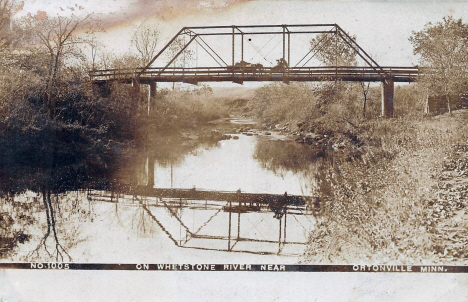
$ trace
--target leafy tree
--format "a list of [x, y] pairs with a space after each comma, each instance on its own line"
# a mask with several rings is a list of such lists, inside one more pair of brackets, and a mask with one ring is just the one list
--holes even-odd
[[[310, 47], [315, 50], [316, 54], [315, 55], [319, 61], [327, 66], [355, 66], [358, 64], [356, 51], [337, 34], [327, 33], [323, 33], [318, 35], [310, 41]], [[366, 110], [368, 98], [368, 94], [370, 86], [370, 82], [360, 82], [359, 85], [363, 98], [362, 111], [362, 118], [366, 118]], [[336, 91], [337, 88], [344, 89], [348, 89], [347, 85], [332, 85]], [[335, 94], [341, 98], [336, 100], [340, 102], [342, 101], [342, 94]], [[351, 36], [352, 40], [356, 40], [356, 36]], [[349, 124], [349, 116], [345, 119]]]
[[440, 22], [426, 24], [423, 30], [417, 32], [413, 32], [409, 39], [413, 46], [414, 54], [420, 55], [420, 67], [426, 68], [420, 81], [428, 90], [430, 95], [441, 96], [445, 96], [448, 110], [451, 114], [451, 97], [460, 93], [465, 89], [468, 83], [468, 26], [462, 22], [462, 19], [455, 19], [450, 16], [445, 18]]
[[[327, 33], [323, 33], [318, 35], [310, 41], [311, 50], [315, 48], [317, 52], [316, 56], [319, 61], [323, 63], [327, 66], [353, 66], [357, 64], [356, 53], [341, 37], [336, 34]], [[355, 36], [352, 36], [353, 40], [357, 40]]]

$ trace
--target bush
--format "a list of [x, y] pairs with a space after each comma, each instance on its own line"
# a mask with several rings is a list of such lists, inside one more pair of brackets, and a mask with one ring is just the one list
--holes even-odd
[[[124, 145], [134, 142], [138, 129], [138, 107], [129, 92], [121, 89], [110, 98], [101, 98], [95, 95], [90, 83], [74, 84], [58, 82], [48, 91], [45, 86], [36, 84], [22, 88], [18, 94], [3, 97], [1, 110], [4, 114], [0, 119], [0, 161], [1, 179], [9, 179], [9, 184], [1, 189], [14, 192], [33, 188], [37, 189], [45, 185], [54, 190], [62, 190], [74, 188], [84, 182], [97, 181], [111, 177], [116, 169], [116, 158], [122, 155]], [[50, 101], [53, 100], [53, 108]]]
[[184, 128], [192, 128], [216, 119], [229, 116], [227, 108], [220, 100], [214, 97], [212, 91], [205, 85], [201, 89], [189, 90], [182, 90], [178, 89], [174, 91], [163, 90], [158, 94], [156, 102], [150, 117], [152, 126], [158, 130], [174, 130]]

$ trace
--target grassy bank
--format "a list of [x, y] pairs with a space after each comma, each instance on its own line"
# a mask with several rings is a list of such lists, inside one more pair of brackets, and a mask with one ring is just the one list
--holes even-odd
[[447, 251], [445, 247], [451, 242], [448, 238], [444, 239], [443, 225], [454, 224], [448, 218], [467, 205], [466, 195], [459, 194], [458, 201], [449, 206], [442, 206], [445, 214], [441, 216], [441, 207], [445, 201], [440, 196], [440, 175], [446, 167], [443, 158], [448, 159], [457, 145], [466, 145], [468, 129], [466, 122], [468, 111], [458, 111], [452, 116], [447, 115], [435, 117], [418, 119], [412, 118], [365, 122], [355, 131], [358, 139], [364, 143], [357, 147], [350, 158], [348, 148], [336, 153], [323, 167], [318, 175], [320, 180], [316, 187], [316, 194], [321, 197], [321, 211], [316, 229], [311, 234], [309, 247], [305, 257], [305, 262], [322, 263], [390, 262], [401, 263], [466, 263], [467, 247], [457, 248], [456, 253]]

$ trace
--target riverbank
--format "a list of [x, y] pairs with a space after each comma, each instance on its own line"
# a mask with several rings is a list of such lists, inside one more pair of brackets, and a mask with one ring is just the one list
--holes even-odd
[[415, 263], [467, 264], [468, 251], [463, 230], [468, 224], [466, 212], [467, 183], [466, 174], [466, 149], [468, 128], [466, 124], [468, 114], [467, 110], [458, 110], [454, 114], [413, 120], [399, 119], [376, 121], [367, 125], [356, 138], [362, 142], [361, 146], [355, 145], [354, 156], [339, 157], [336, 152], [332, 161], [323, 167], [321, 174], [321, 183], [317, 185], [317, 193], [321, 198], [321, 212], [317, 228], [311, 233], [309, 249], [304, 258], [304, 262], [321, 263]]

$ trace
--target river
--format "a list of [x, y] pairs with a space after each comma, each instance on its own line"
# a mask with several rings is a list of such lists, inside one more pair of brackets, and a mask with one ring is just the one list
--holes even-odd
[[[182, 263], [196, 262], [223, 263], [249, 262], [254, 263], [296, 263], [305, 250], [310, 231], [314, 229], [315, 219], [310, 204], [300, 205], [289, 205], [281, 215], [276, 215], [267, 204], [249, 208], [223, 201], [174, 198], [163, 198], [114, 192], [92, 188], [83, 187], [58, 193], [46, 194], [32, 188], [21, 194], [2, 198], [0, 210], [2, 217], [1, 261], [59, 261], [121, 263], [155, 263], [159, 262]], [[137, 151], [117, 168], [114, 182], [145, 186], [155, 173], [151, 185], [155, 188], [190, 189], [199, 191], [232, 192], [287, 195], [312, 196], [314, 191], [314, 176], [319, 169], [321, 159], [316, 157], [317, 151], [309, 146], [290, 141], [283, 141], [258, 130], [251, 130], [247, 133], [231, 133], [231, 139], [207, 142], [173, 136], [155, 137], [152, 144], [143, 151]], [[245, 127], [241, 122], [227, 123], [227, 128]], [[48, 202], [51, 207], [46, 211]]]

